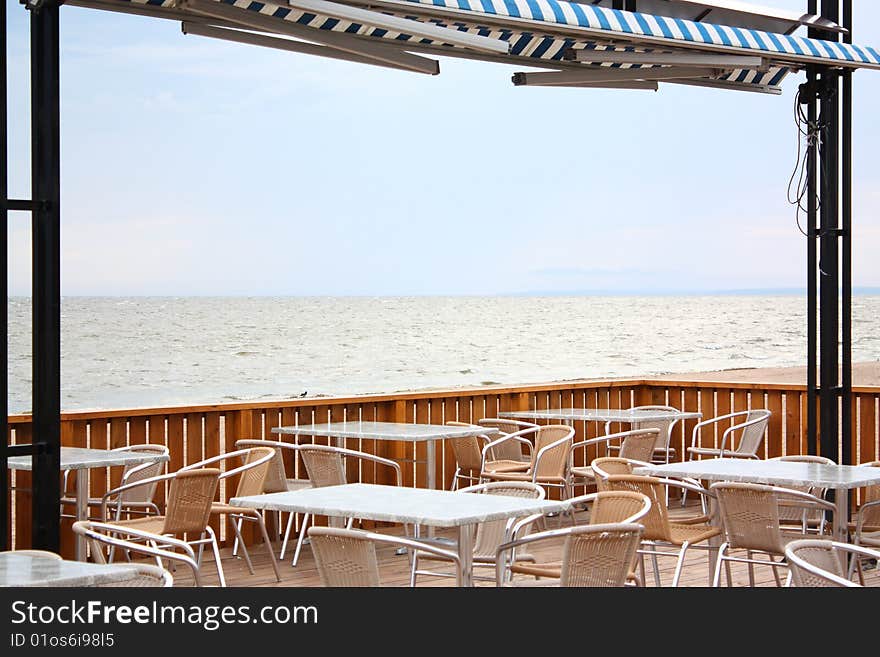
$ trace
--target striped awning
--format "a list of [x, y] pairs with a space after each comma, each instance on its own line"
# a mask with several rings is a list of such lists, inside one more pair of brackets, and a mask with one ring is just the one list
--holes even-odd
[[[874, 48], [835, 41], [842, 29], [832, 23], [807, 16], [789, 18], [783, 13], [760, 12], [741, 3], [681, 2], [671, 16], [625, 11], [593, 4], [556, 0], [376, 0], [369, 3], [331, 0], [277, 0], [276, 4], [243, 0], [67, 0], [69, 4], [158, 16], [182, 21], [184, 32], [434, 74], [440, 71], [436, 61], [416, 53], [431, 53], [543, 68], [542, 72], [515, 74], [514, 84], [591, 87], [656, 88], [658, 81], [777, 93], [785, 76], [810, 64], [850, 69], [863, 68], [880, 69], [880, 53]], [[681, 17], [683, 5], [703, 7], [698, 17], [709, 17], [714, 6], [734, 24], [717, 24]], [[804, 25], [819, 26], [829, 38], [815, 39], [790, 33]], [[759, 24], [785, 27], [785, 33], [756, 29]], [[664, 7], [662, 0], [653, 0], [652, 7]]]

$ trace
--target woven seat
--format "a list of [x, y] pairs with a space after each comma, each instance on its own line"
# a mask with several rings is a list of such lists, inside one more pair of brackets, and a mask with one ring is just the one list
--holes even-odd
[[[399, 464], [393, 461], [364, 452], [326, 445], [309, 444], [307, 445], [292, 445], [302, 458], [311, 486], [318, 487], [340, 485], [349, 483], [346, 471], [346, 459], [350, 459], [360, 462], [372, 463], [389, 468], [394, 472], [396, 486], [402, 485], [402, 473]], [[293, 558], [292, 565], [296, 566], [305, 538], [311, 514], [304, 514]], [[354, 518], [349, 518], [346, 522], [346, 528], [350, 529], [353, 523]], [[331, 518], [331, 522], [337, 521]]]
[[[771, 567], [778, 587], [782, 585], [779, 575], [779, 569], [788, 568], [784, 558], [785, 547], [792, 541], [804, 539], [805, 535], [799, 528], [795, 531], [785, 529], [780, 522], [779, 510], [781, 499], [790, 505], [802, 504], [809, 509], [818, 509], [835, 514], [835, 505], [802, 491], [775, 486], [742, 482], [714, 482], [709, 489], [716, 494], [720, 521], [724, 532], [724, 540], [719, 548], [713, 576], [713, 586], [719, 586], [722, 563], [727, 567], [728, 586], [732, 585], [728, 562], [748, 563], [750, 587], [755, 585], [754, 565], [766, 565]], [[746, 556], [734, 556], [733, 550], [746, 552]], [[831, 540], [830, 536], [816, 538]], [[758, 559], [756, 553], [767, 557]], [[781, 558], [777, 562], [774, 557]]]
[[[211, 546], [221, 587], [226, 585], [216, 536], [209, 523], [211, 507], [217, 492], [221, 471], [216, 468], [202, 468], [190, 470], [184, 470], [128, 484], [129, 487], [154, 485], [166, 481], [170, 482], [164, 515], [102, 523], [103, 531], [112, 535], [136, 537], [135, 542], [152, 542], [154, 547], [176, 546], [179, 541], [191, 547], [199, 545], [199, 557], [196, 561], [201, 569], [201, 551], [206, 544]], [[112, 562], [115, 548], [111, 544], [107, 559]]]
[[119, 582], [118, 586], [153, 586], [164, 585], [171, 586], [171, 575], [165, 570], [163, 562], [179, 565], [185, 565], [191, 572], [195, 586], [200, 586], [200, 573], [195, 554], [191, 546], [185, 541], [166, 536], [162, 537], [162, 547], [152, 544], [156, 534], [152, 532], [145, 532], [130, 527], [122, 528], [117, 524], [88, 521], [79, 521], [73, 524], [73, 532], [82, 536], [90, 543], [92, 559], [99, 563], [106, 563], [104, 547], [123, 551], [130, 560], [133, 554], [154, 558], [157, 563], [156, 567], [143, 564], [136, 564], [149, 569], [158, 568], [167, 574], [168, 584], [154, 584], [157, 573], [146, 569], [143, 576], [136, 579]]
[[[156, 484], [127, 488], [120, 492], [120, 487], [154, 477], [162, 474], [166, 466], [166, 460], [124, 465], [119, 485], [109, 490], [100, 497], [91, 497], [87, 499], [87, 507], [97, 507], [99, 511], [96, 519], [107, 520], [111, 509], [113, 518], [117, 520], [139, 515], [160, 515], [160, 510], [154, 501]], [[127, 452], [153, 454], [160, 456], [168, 456], [168, 448], [158, 444], [136, 444], [110, 450], [116, 452]], [[64, 506], [76, 506], [77, 500], [75, 493], [68, 491], [70, 470], [65, 470], [63, 481], [64, 492], [60, 500], [62, 507], [62, 517], [76, 517], [73, 513], [64, 514]]]
[[[228, 498], [258, 495], [264, 492], [264, 483], [272, 463], [276, 457], [276, 450], [271, 447], [257, 446], [237, 450], [189, 464], [181, 470], [185, 471], [225, 464], [230, 461], [234, 463], [234, 467], [225, 466], [219, 480], [239, 477], [235, 492], [227, 491]], [[262, 513], [256, 509], [231, 505], [215, 501], [211, 506], [210, 514], [214, 516], [227, 516], [236, 536], [235, 548], [241, 547], [249, 572], [253, 575], [255, 571], [241, 533], [243, 521], [256, 524], [260, 531], [265, 546], [268, 552], [275, 576], [277, 581], [281, 581], [277, 563]]]
[[[516, 518], [496, 520], [478, 523], [474, 537], [474, 545], [472, 555], [473, 567], [495, 567], [496, 552], [498, 545], [520, 531], [525, 530], [531, 521], [537, 519], [540, 515], [531, 515], [524, 518]], [[545, 490], [540, 485], [529, 482], [490, 482], [459, 489], [459, 493], [509, 496], [530, 499], [545, 499]], [[418, 575], [431, 575], [445, 577], [451, 577], [450, 573], [440, 571], [420, 570], [419, 565], [422, 560], [450, 561], [443, 556], [415, 550], [412, 556], [410, 586], [416, 586]], [[516, 559], [534, 561], [531, 555], [517, 553]], [[473, 579], [484, 579], [493, 580], [495, 576], [485, 577], [475, 575]]]
[[790, 586], [799, 587], [859, 587], [864, 585], [852, 581], [847, 575], [845, 564], [848, 558], [854, 560], [868, 558], [880, 560], [880, 551], [874, 550], [853, 544], [809, 538], [789, 542], [784, 552], [791, 576]]
[[[496, 586], [549, 586], [572, 587], [621, 587], [627, 584], [636, 562], [637, 550], [643, 536], [644, 526], [636, 523], [611, 523], [607, 524], [582, 525], [534, 533], [502, 544], [498, 548], [496, 555]], [[558, 579], [547, 579], [539, 582], [510, 580], [506, 574], [507, 552], [543, 542], [557, 541], [563, 538], [562, 553]]]
[[483, 450], [483, 466], [480, 477], [487, 481], [515, 481], [536, 483], [544, 486], [559, 488], [563, 499], [571, 496], [570, 458], [574, 428], [563, 425], [546, 425], [535, 428], [525, 429], [518, 433], [529, 432], [534, 433], [535, 441], [531, 461], [525, 470], [510, 471], [493, 465], [494, 469], [488, 469], [487, 456], [496, 445], [517, 438], [517, 434], [508, 435], [487, 444]]
[[[650, 458], [644, 459], [640, 457], [635, 458], [655, 463], [668, 463], [676, 457], [676, 449], [670, 446], [671, 438], [674, 427], [681, 418], [675, 418], [664, 420], [647, 420], [635, 421], [629, 424], [632, 430], [645, 429], [657, 429], [658, 433]], [[646, 405], [632, 407], [628, 410], [639, 411], [658, 411], [681, 412], [677, 407], [663, 405]], [[609, 450], [609, 455], [626, 456], [620, 452], [620, 446], [610, 445]], [[606, 433], [611, 433], [612, 422], [608, 421], [605, 426]]]
[[173, 587], [173, 578], [170, 572], [161, 567], [142, 564], [132, 567], [137, 572], [136, 576], [117, 581], [102, 582], [94, 585], [97, 588], [105, 587], [118, 588], [151, 587]]
[[[311, 527], [308, 531], [319, 575], [324, 586], [331, 587], [377, 587], [382, 585], [379, 572], [376, 545], [387, 545], [437, 556], [456, 564], [456, 573], [460, 572], [458, 555], [451, 551], [411, 539], [358, 530], [326, 527]], [[460, 577], [457, 576], [456, 585], [461, 585]]]

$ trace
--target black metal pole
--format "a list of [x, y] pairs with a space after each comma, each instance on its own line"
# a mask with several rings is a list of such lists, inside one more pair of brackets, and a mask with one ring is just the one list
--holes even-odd
[[0, 359], [2, 359], [2, 380], [0, 380], [0, 412], [4, 422], [4, 434], [0, 456], [0, 519], [0, 550], [8, 550], [8, 541], [10, 506], [10, 497], [9, 476], [7, 467], [8, 421], [8, 260], [8, 152], [7, 125], [7, 47], [6, 4], [5, 0], [0, 5], [0, 73], [0, 152], [4, 166], [0, 176], [0, 201], [2, 205], [0, 217], [3, 221], [2, 242], [0, 246], [0, 285], [4, 291], [4, 311], [2, 315], [2, 337], [0, 337]]
[[[852, 71], [847, 68], [842, 75], [841, 120], [842, 143], [841, 164], [841, 223], [842, 227], [841, 242], [841, 319], [842, 323], [841, 338], [841, 390], [842, 408], [841, 427], [842, 441], [840, 463], [853, 464], [852, 445], [852, 329], [851, 325], [852, 315], [852, 163], [851, 159], [852, 147]], [[843, 0], [842, 26], [848, 30], [844, 37], [845, 43], [852, 43], [852, 0]]]
[[47, 0], [43, 5], [31, 11], [32, 189], [32, 199], [40, 205], [32, 213], [33, 323], [33, 441], [36, 447], [33, 465], [32, 545], [36, 548], [58, 551], [60, 541], [60, 363], [60, 121], [59, 60], [59, 0]]
[[[839, 124], [840, 118], [839, 71], [823, 65], [819, 80], [820, 103], [820, 184], [819, 305], [819, 357], [820, 403], [819, 454], [839, 461], [840, 416], [839, 363], [840, 316], [839, 309], [840, 268], [839, 247]], [[822, 16], [837, 23], [839, 15], [839, 0], [822, 0]]]
[[[806, 420], [807, 450], [809, 454], [819, 454], [817, 435], [817, 317], [818, 308], [817, 285], [818, 268], [816, 235], [817, 227], [818, 190], [817, 185], [817, 143], [808, 138], [807, 170], [807, 299], [807, 416]], [[816, 97], [817, 79], [816, 67], [810, 64], [807, 68], [807, 117], [809, 129], [815, 126], [818, 118]], [[810, 0], [808, 4], [808, 13], [815, 15], [818, 11], [817, 0]], [[818, 36], [817, 31], [810, 28], [807, 35], [813, 39]]]

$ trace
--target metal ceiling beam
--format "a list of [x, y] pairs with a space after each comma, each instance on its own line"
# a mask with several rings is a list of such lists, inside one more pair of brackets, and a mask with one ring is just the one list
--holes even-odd
[[770, 95], [782, 95], [782, 88], [767, 85], [744, 83], [728, 80], [720, 79], [714, 80], [706, 78], [694, 78], [692, 79], [673, 79], [663, 80], [664, 83], [685, 85], [720, 89], [731, 91], [740, 91], [765, 94]]
[[723, 74], [724, 69], [709, 69], [697, 67], [675, 67], [624, 69], [607, 67], [588, 69], [582, 70], [571, 70], [527, 73], [523, 72], [514, 73], [512, 80], [514, 85], [549, 86], [557, 86], [561, 84], [584, 83], [602, 83], [640, 80], [644, 81], [689, 78], [698, 78]]
[[635, 80], [633, 81], [610, 82], [594, 83], [566, 83], [543, 85], [544, 86], [575, 88], [589, 88], [618, 89], [627, 90], [625, 89], [658, 91], [660, 85], [655, 81], [645, 81]]
[[461, 47], [492, 53], [506, 54], [510, 52], [510, 44], [503, 40], [462, 32], [456, 29], [443, 27], [432, 23], [425, 23], [326, 0], [287, 0], [290, 6], [302, 10], [344, 19], [401, 33], [426, 38]]
[[582, 62], [603, 63], [640, 64], [670, 66], [702, 66], [714, 68], [747, 69], [761, 69], [769, 66], [768, 60], [759, 56], [739, 55], [728, 55], [693, 52], [628, 52], [586, 49], [568, 49], [563, 55], [564, 59]]
[[[409, 66], [395, 65], [386, 62], [341, 51], [330, 47], [295, 41], [287, 39], [200, 24], [185, 21], [180, 24], [183, 33], [240, 43], [317, 56], [358, 63], [381, 66], [399, 70], [423, 73], [434, 75], [439, 74], [439, 63], [434, 60], [425, 59], [425, 68], [420, 71]], [[427, 63], [433, 61], [433, 68]]]
[[236, 25], [261, 31], [290, 36], [334, 48], [338, 50], [394, 66], [430, 74], [437, 63], [433, 60], [407, 53], [390, 43], [373, 42], [363, 39], [357, 39], [350, 35], [326, 30], [320, 30], [299, 25], [294, 22], [262, 15], [256, 12], [240, 9], [208, 0], [181, 0], [178, 6], [195, 13], [220, 19]]

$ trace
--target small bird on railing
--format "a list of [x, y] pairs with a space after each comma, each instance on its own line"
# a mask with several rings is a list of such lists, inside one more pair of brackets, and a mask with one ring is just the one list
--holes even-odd
[[301, 397], [306, 397], [308, 393], [308, 391], [304, 391], [298, 396]]

